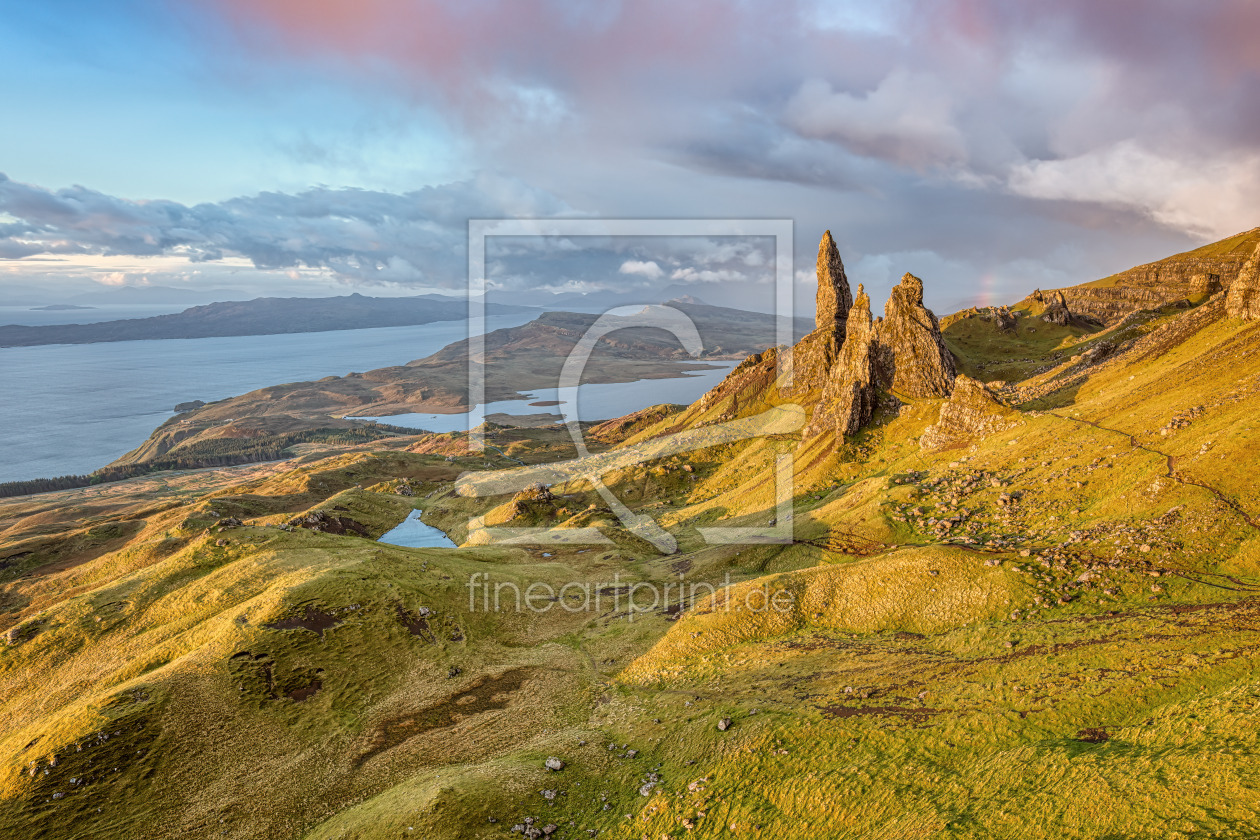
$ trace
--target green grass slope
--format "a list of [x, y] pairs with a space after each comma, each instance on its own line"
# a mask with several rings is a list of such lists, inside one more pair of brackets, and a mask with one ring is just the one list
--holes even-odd
[[[945, 402], [882, 403], [871, 426], [842, 446], [792, 433], [714, 446], [612, 471], [603, 480], [625, 505], [668, 528], [680, 550], [667, 556], [625, 530], [589, 481], [574, 477], [521, 505], [510, 494], [483, 498], [456, 492], [459, 474], [573, 457], [564, 430], [494, 428], [488, 457], [465, 457], [464, 439], [446, 434], [393, 442], [410, 450], [309, 454], [301, 464], [174, 476], [0, 503], [0, 837], [457, 838], [555, 837], [992, 838], [1244, 838], [1260, 834], [1260, 635], [1260, 498], [1249, 479], [1260, 461], [1253, 425], [1260, 403], [1260, 327], [1226, 319], [1216, 299], [1158, 309], [1094, 335], [1030, 320], [1012, 335], [970, 317], [952, 321], [946, 335], [965, 371], [991, 383], [1010, 405], [1001, 430], [935, 451], [919, 443]], [[602, 446], [620, 446], [789, 403], [753, 359], [710, 399], [682, 411], [662, 408], [594, 430]], [[719, 525], [767, 526], [776, 511], [774, 464], [793, 452], [792, 544], [709, 545], [699, 529]], [[597, 528], [608, 541], [591, 545], [472, 545], [472, 518], [502, 523]], [[372, 540], [418, 506], [463, 547], [407, 550]], [[514, 594], [533, 584], [556, 592], [518, 610]], [[356, 522], [340, 534], [293, 526], [307, 520]]]

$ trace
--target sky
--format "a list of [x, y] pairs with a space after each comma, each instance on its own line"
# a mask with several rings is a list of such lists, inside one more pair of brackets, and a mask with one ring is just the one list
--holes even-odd
[[[864, 282], [877, 301], [907, 270], [925, 279], [928, 303], [942, 313], [966, 306], [1015, 302], [1031, 290], [1085, 282], [1260, 225], [1260, 4], [1246, 0], [922, 0], [823, 0], [582, 2], [578, 0], [114, 0], [46, 0], [8, 6], [0, 22], [0, 114], [0, 289], [35, 289], [50, 296], [102, 287], [169, 286], [276, 294], [408, 294], [465, 288], [468, 218], [729, 218], [793, 220], [800, 301], [808, 308], [818, 238], [832, 230], [853, 283]], [[767, 240], [545, 239], [495, 243], [488, 254], [488, 282], [505, 293], [600, 290], [688, 293], [713, 303], [768, 304], [775, 254]]]

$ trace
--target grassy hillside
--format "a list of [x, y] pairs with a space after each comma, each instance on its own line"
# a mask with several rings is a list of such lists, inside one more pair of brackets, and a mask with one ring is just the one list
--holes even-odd
[[[564, 430], [491, 428], [488, 457], [468, 457], [462, 435], [391, 440], [406, 449], [308, 454], [301, 463], [168, 476], [0, 502], [0, 801], [0, 837], [503, 838], [516, 836], [850, 838], [1246, 838], [1260, 833], [1260, 600], [1260, 496], [1250, 478], [1260, 460], [1253, 427], [1260, 405], [1260, 325], [1228, 320], [1215, 297], [1145, 312], [1096, 335], [1026, 317], [1008, 334], [977, 317], [954, 319], [945, 334], [964, 372], [990, 383], [1007, 402], [1002, 430], [934, 451], [919, 442], [945, 401], [884, 401], [870, 427], [846, 443], [785, 433], [616, 468], [603, 480], [634, 513], [649, 514], [677, 539], [679, 552], [664, 555], [624, 529], [588, 481], [568, 477], [542, 495], [476, 497], [456, 491], [459, 475], [573, 458]], [[684, 410], [661, 408], [592, 430], [602, 450], [790, 403], [762, 381], [753, 359], [710, 399]], [[773, 517], [776, 456], [793, 452], [792, 544], [708, 545], [698, 529], [720, 524], [765, 526]], [[475, 517], [489, 523], [598, 529], [608, 541], [597, 545], [478, 545]], [[463, 545], [456, 549], [399, 549], [373, 540], [416, 507]], [[486, 609], [470, 579], [517, 587], [576, 585], [540, 610]], [[640, 584], [695, 585], [687, 604], [656, 602]]]

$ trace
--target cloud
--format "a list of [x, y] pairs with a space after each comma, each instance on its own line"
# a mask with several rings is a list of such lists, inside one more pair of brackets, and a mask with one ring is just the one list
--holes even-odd
[[543, 217], [571, 212], [563, 202], [516, 179], [490, 175], [401, 194], [355, 189], [316, 188], [292, 195], [273, 192], [192, 207], [168, 201], [130, 201], [80, 187], [54, 191], [14, 181], [0, 173], [0, 210], [17, 220], [0, 232], [0, 256], [11, 259], [37, 254], [180, 256], [192, 263], [217, 262], [228, 256], [243, 256], [259, 269], [324, 268], [349, 281], [458, 288], [466, 283], [466, 247], [468, 218]]
[[699, 269], [692, 267], [686, 267], [675, 270], [671, 275], [671, 280], [687, 283], [716, 283], [743, 282], [751, 279], [743, 273], [728, 269]]
[[[351, 171], [364, 184], [415, 183], [405, 161], [433, 156], [466, 173], [420, 191], [292, 187], [205, 205], [127, 201], [80, 187], [54, 191], [0, 179], [0, 259], [126, 255], [180, 259], [208, 270], [240, 257], [266, 271], [327, 271], [349, 282], [455, 286], [463, 282], [465, 223], [469, 217], [540, 216], [787, 218], [796, 222], [797, 265], [807, 269], [823, 228], [838, 236], [847, 265], [886, 266], [890, 278], [921, 264], [956, 297], [966, 297], [979, 277], [995, 276], [994, 286], [1090, 280], [1259, 223], [1260, 51], [1254, 48], [1260, 5], [1252, 0], [1062, 0], [1053, 4], [996, 0], [890, 0], [877, 6], [850, 0], [694, 0], [585, 4], [564, 0], [362, 0], [353, 4], [299, 0], [211, 0], [175, 11], [193, 24], [185, 42], [227, 94], [234, 79], [260, 100], [303, 94], [326, 121], [289, 146], [288, 156], [334, 183]], [[671, 278], [764, 277], [772, 251], [722, 242], [639, 245], [541, 239], [496, 245], [490, 266], [502, 287], [647, 287]], [[381, 155], [334, 105], [339, 101], [378, 102], [392, 152]], [[622, 270], [651, 263], [662, 273]]]
[[1256, 220], [1256, 198], [1260, 193], [1260, 152], [1207, 158], [1171, 157], [1152, 152], [1137, 141], [1129, 140], [1067, 159], [1033, 161], [1014, 167], [1009, 180], [1010, 189], [1017, 194], [1040, 199], [1081, 201], [1124, 206], [1144, 212], [1161, 224], [1212, 238], [1223, 238], [1251, 226]]
[[654, 261], [628, 260], [622, 263], [618, 270], [620, 274], [638, 275], [653, 280], [661, 278], [664, 274], [663, 269]]
[[959, 162], [966, 158], [963, 137], [951, 120], [951, 94], [941, 82], [929, 76], [898, 69], [891, 73], [874, 89], [861, 96], [834, 90], [828, 82], [820, 79], [807, 79], [787, 103], [784, 112], [784, 124], [806, 137], [834, 142], [861, 156], [873, 157], [917, 170]]

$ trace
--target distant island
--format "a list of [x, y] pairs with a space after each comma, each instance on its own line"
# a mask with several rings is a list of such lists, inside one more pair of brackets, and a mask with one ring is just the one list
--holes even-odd
[[[467, 317], [467, 304], [463, 300], [441, 295], [427, 295], [397, 298], [368, 297], [356, 293], [346, 296], [322, 298], [260, 298], [248, 301], [222, 302], [192, 307], [176, 314], [84, 324], [29, 326], [10, 325], [0, 326], [0, 347], [93, 343], [135, 340], [154, 340], [266, 335], [420, 325], [438, 321], [461, 320]], [[499, 304], [486, 304], [486, 316], [519, 314], [531, 308]], [[40, 308], [46, 310], [87, 309], [92, 308], [70, 304], [56, 304]]]
[[42, 306], [32, 307], [30, 311], [64, 311], [93, 310], [98, 307], [70, 304], [51, 304]]

